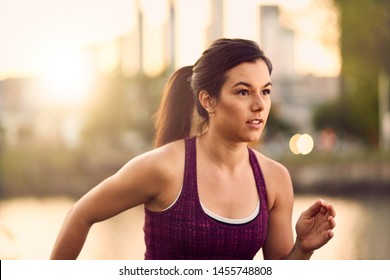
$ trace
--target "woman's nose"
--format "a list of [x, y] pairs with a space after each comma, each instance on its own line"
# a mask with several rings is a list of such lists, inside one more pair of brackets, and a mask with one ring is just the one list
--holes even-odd
[[252, 111], [262, 111], [264, 109], [265, 103], [262, 97], [262, 94], [260, 93], [253, 95], [253, 99], [251, 107]]

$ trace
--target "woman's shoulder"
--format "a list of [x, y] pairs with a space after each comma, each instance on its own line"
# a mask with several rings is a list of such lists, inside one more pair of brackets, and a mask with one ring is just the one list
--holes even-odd
[[177, 140], [179, 141], [172, 142], [160, 147], [151, 150], [136, 157], [130, 161], [138, 166], [148, 170], [155, 171], [152, 173], [156, 173], [163, 176], [168, 175], [178, 168], [178, 165], [184, 165], [184, 154], [185, 156], [184, 140]]
[[162, 146], [154, 149], [149, 152], [149, 157], [154, 160], [159, 158], [159, 163], [172, 163], [172, 164], [182, 160], [184, 163], [185, 147], [185, 140], [178, 140], [173, 142], [172, 142]]
[[[165, 202], [167, 196], [177, 192], [176, 190], [182, 180], [184, 169], [184, 141], [176, 141], [161, 147], [148, 151], [133, 158], [126, 163], [113, 177], [116, 182], [121, 185], [130, 190], [135, 191], [139, 194], [141, 193], [146, 197], [145, 199], [151, 208], [151, 203], [159, 205]], [[161, 208], [160, 206], [155, 209]]]
[[[267, 191], [267, 195], [270, 209], [275, 205], [275, 201], [279, 200], [280, 202], [282, 197], [290, 201], [293, 197], [293, 188], [291, 179], [290, 174], [287, 168], [282, 164], [273, 159], [272, 159], [257, 151], [255, 151], [256, 156], [259, 162], [265, 181]], [[281, 200], [284, 201], [284, 199]]]
[[146, 185], [150, 187], [153, 194], [153, 199], [146, 204], [146, 207], [150, 210], [159, 211], [167, 208], [174, 200], [180, 191], [183, 182], [185, 161], [185, 145], [184, 140], [178, 140], [153, 150], [144, 155], [143, 164], [147, 166], [148, 171], [144, 175]]
[[265, 173], [269, 173], [272, 175], [279, 175], [276, 177], [281, 177], [279, 176], [286, 177], [284, 176], [290, 177], [288, 169], [281, 163], [263, 154], [256, 150], [253, 150], [255, 154], [263, 172]]

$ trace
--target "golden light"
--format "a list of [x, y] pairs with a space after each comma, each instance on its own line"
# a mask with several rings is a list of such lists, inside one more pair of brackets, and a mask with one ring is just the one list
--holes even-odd
[[167, 40], [166, 25], [168, 22], [168, 8], [167, 1], [141, 0], [140, 5], [143, 15], [144, 22], [143, 29], [144, 50], [142, 56], [143, 64], [142, 66], [145, 73], [150, 77], [157, 76], [163, 72], [166, 66], [165, 58], [169, 51], [165, 48], [166, 40]]
[[298, 149], [297, 143], [299, 139], [302, 136], [299, 134], [294, 134], [296, 135], [292, 136], [289, 142], [289, 147], [292, 153], [296, 154], [297, 155], [301, 154], [300, 153]]
[[101, 72], [107, 74], [114, 71], [118, 67], [120, 58], [119, 50], [119, 46], [116, 41], [111, 41], [101, 45], [98, 50], [98, 67]]
[[293, 1], [289, 0], [277, 0], [276, 2], [282, 5], [287, 9], [291, 11], [299, 11], [305, 9], [311, 2], [311, 0], [297, 0]]
[[304, 155], [306, 155], [310, 153], [313, 150], [314, 146], [314, 142], [312, 137], [308, 134], [304, 134], [300, 136], [297, 142], [297, 147], [300, 153]]
[[[325, 47], [322, 43], [315, 39], [311, 38], [296, 38], [296, 51], [297, 59], [300, 65], [300, 71], [303, 73], [311, 73], [318, 76], [334, 76], [335, 74], [340, 72], [341, 67], [340, 58], [334, 45], [332, 49], [329, 45]], [[317, 62], [316, 63], [316, 67], [313, 67], [313, 61]]]
[[291, 152], [297, 155], [302, 154], [302, 155], [306, 155], [310, 153], [313, 150], [314, 146], [314, 141], [312, 137], [308, 134], [296, 134], [289, 140], [289, 145]]
[[81, 50], [69, 48], [67, 49], [60, 49], [51, 55], [47, 55], [43, 73], [43, 92], [42, 101], [56, 106], [71, 106], [80, 105], [86, 102], [92, 81], [93, 73], [86, 55], [81, 52]]
[[177, 26], [175, 27], [177, 39], [175, 46], [177, 50], [175, 61], [175, 67], [177, 68], [188, 65], [193, 65], [202, 54], [204, 50], [208, 45], [205, 34], [205, 30], [209, 25], [211, 19], [210, 8], [210, 1], [204, 0], [200, 0], [196, 1], [175, 1], [176, 9], [176, 18]]

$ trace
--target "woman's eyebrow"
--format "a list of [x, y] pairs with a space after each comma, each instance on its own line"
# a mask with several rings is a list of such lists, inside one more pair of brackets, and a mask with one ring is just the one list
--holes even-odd
[[[245, 86], [249, 88], [253, 87], [252, 86], [251, 84], [243, 81], [240, 81], [233, 85], [233, 87], [239, 86], [241, 85]], [[261, 88], [265, 88], [269, 86], [272, 86], [272, 82], [268, 82]]]

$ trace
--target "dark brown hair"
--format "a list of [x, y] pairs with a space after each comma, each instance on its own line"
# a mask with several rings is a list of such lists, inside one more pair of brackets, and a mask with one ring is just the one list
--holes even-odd
[[210, 46], [193, 66], [188, 66], [178, 69], [171, 77], [167, 83], [163, 93], [159, 109], [155, 116], [155, 132], [154, 146], [158, 147], [173, 141], [184, 138], [190, 135], [191, 131], [195, 104], [196, 104], [197, 112], [201, 120], [200, 125], [201, 131], [208, 124], [209, 118], [208, 112], [202, 107], [197, 96], [201, 90], [206, 90], [210, 96], [217, 100], [219, 99], [221, 89], [226, 79], [226, 72], [232, 68], [244, 62], [254, 62], [261, 58], [266, 64], [271, 75], [272, 69], [272, 65], [270, 61], [264, 54], [257, 43], [249, 40], [239, 39], [219, 39]]

